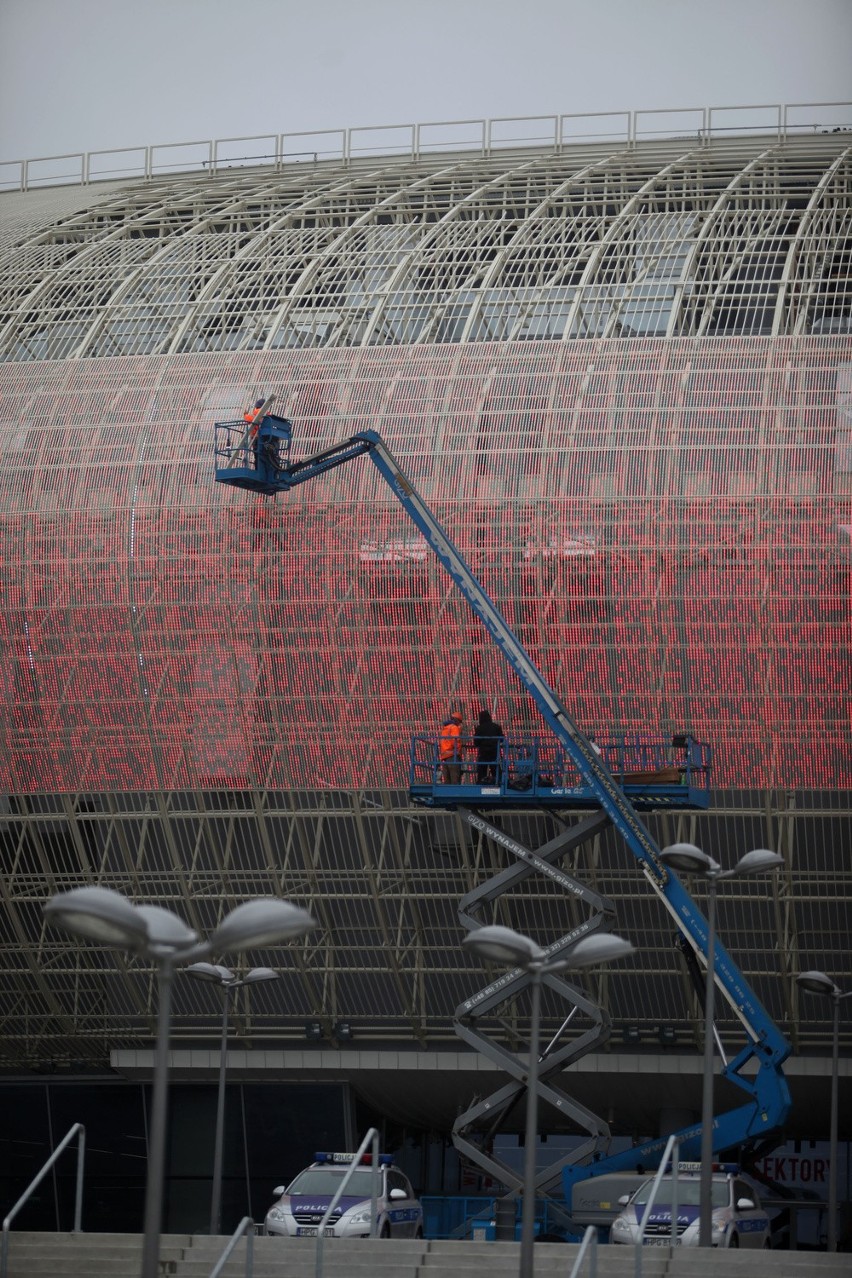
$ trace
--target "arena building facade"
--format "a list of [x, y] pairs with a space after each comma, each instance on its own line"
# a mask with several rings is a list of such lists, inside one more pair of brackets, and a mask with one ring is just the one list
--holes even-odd
[[[213, 484], [213, 426], [270, 392], [295, 426], [294, 454], [306, 455], [364, 428], [378, 429], [583, 728], [598, 735], [690, 732], [714, 748], [711, 811], [648, 818], [660, 843], [687, 838], [726, 861], [757, 845], [785, 854], [777, 881], [742, 883], [721, 902], [721, 935], [793, 1046], [791, 1138], [825, 1135], [830, 1016], [795, 986], [797, 971], [820, 968], [850, 988], [852, 721], [849, 596], [852, 541], [852, 108], [837, 108], [825, 124], [739, 126], [642, 137], [631, 114], [623, 137], [553, 138], [428, 150], [419, 131], [407, 153], [318, 155], [226, 162], [219, 144], [201, 166], [159, 172], [146, 150], [143, 175], [98, 176], [85, 156], [82, 182], [32, 180], [32, 165], [0, 198], [0, 534], [3, 564], [2, 648], [3, 1083], [33, 1128], [35, 1074], [53, 1075], [35, 1130], [117, 1092], [111, 1078], [149, 1078], [157, 1000], [152, 969], [46, 928], [41, 908], [55, 892], [95, 883], [175, 910], [203, 935], [244, 898], [279, 894], [311, 909], [321, 927], [302, 942], [248, 956], [283, 971], [284, 983], [253, 988], [234, 1016], [231, 1077], [245, 1084], [243, 1136], [294, 1083], [333, 1088], [310, 1100], [339, 1142], [359, 1125], [357, 1103], [404, 1129], [444, 1133], [490, 1067], [457, 1047], [452, 1014], [483, 976], [461, 949], [457, 902], [500, 863], [501, 852], [451, 813], [412, 808], [407, 798], [409, 741], [460, 704], [469, 723], [486, 706], [512, 734], [538, 730], [533, 705], [372, 468], [354, 464], [283, 499], [264, 499]], [[656, 1133], [666, 1111], [699, 1108], [701, 1009], [678, 964], [665, 917], [617, 839], [598, 838], [572, 868], [617, 904], [618, 927], [639, 949], [625, 969], [583, 978], [616, 1028], [607, 1052], [570, 1075], [579, 1095], [624, 1134]], [[175, 989], [173, 1076], [197, 1084], [215, 1077], [220, 1006], [215, 993], [185, 980]], [[551, 883], [535, 882], [501, 903], [499, 919], [546, 942], [578, 914]], [[534, 847], [551, 836], [556, 817], [518, 808], [504, 826]], [[720, 1009], [721, 1040], [736, 1039], [736, 1017]], [[281, 1181], [271, 1151], [256, 1183]], [[187, 1213], [174, 1182], [173, 1221]]]

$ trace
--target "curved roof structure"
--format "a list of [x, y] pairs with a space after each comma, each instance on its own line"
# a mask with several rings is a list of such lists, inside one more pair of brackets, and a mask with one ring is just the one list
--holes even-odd
[[849, 332], [852, 267], [852, 149], [847, 132], [773, 140], [754, 138], [677, 139], [616, 148], [587, 145], [483, 157], [449, 156], [337, 166], [303, 166], [157, 179], [92, 192], [83, 204], [59, 189], [52, 217], [21, 227], [8, 240], [0, 290], [0, 361], [104, 356], [610, 337], [771, 336]]
[[[296, 421], [301, 454], [369, 425], [381, 431], [585, 727], [697, 731], [718, 749], [719, 807], [711, 814], [656, 819], [661, 842], [684, 838], [713, 848], [778, 846], [788, 865], [775, 888], [747, 883], [723, 907], [725, 936], [778, 1023], [805, 1049], [828, 1045], [825, 1010], [799, 999], [793, 976], [803, 966], [838, 970], [852, 897], [849, 632], [852, 312], [849, 136], [839, 133], [772, 141], [752, 137], [558, 148], [179, 176], [3, 196], [0, 290], [0, 550], [6, 570], [0, 628], [3, 909], [0, 996], [7, 1065], [133, 1050], [152, 1038], [157, 984], [150, 968], [47, 930], [40, 907], [55, 890], [93, 882], [174, 907], [203, 932], [247, 895], [292, 895], [322, 919], [322, 939], [254, 957], [292, 973], [285, 1016], [271, 988], [260, 987], [241, 1026], [263, 1045], [301, 1041], [303, 1017], [351, 1018], [358, 1039], [416, 1047], [450, 1039], [453, 1008], [478, 977], [462, 950], [455, 904], [501, 856], [451, 814], [412, 812], [405, 799], [407, 737], [437, 722], [450, 698], [487, 699], [503, 722], [529, 730], [529, 706], [383, 490], [357, 466], [275, 505], [213, 485], [212, 423], [272, 389]], [[665, 1022], [688, 1044], [700, 1039], [700, 1009], [676, 966], [660, 911], [620, 848], [602, 840], [576, 866], [612, 898], [639, 953], [629, 971], [584, 977], [617, 1021], [639, 1023], [647, 1043]], [[528, 885], [511, 904], [512, 921], [545, 939], [572, 908], [546, 881]], [[176, 992], [176, 1039], [193, 1045], [216, 1038], [220, 1010], [210, 989]], [[519, 812], [507, 824], [532, 846], [554, 835], [554, 817]], [[733, 1014], [721, 1012], [723, 1038], [739, 1030]]]

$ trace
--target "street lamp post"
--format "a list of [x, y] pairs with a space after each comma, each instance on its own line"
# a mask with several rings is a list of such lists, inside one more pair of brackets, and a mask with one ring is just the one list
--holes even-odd
[[839, 1054], [839, 1005], [841, 1000], [852, 996], [852, 990], [843, 992], [828, 975], [820, 971], [807, 971], [798, 975], [796, 979], [800, 987], [810, 992], [831, 998], [833, 1009], [833, 1024], [831, 1070], [830, 1129], [827, 1252], [832, 1253], [837, 1251], [837, 1176], [838, 1130], [838, 1076]]
[[720, 880], [747, 876], [772, 870], [783, 864], [783, 857], [769, 850], [759, 849], [746, 853], [730, 870], [722, 870], [721, 865], [693, 844], [677, 843], [663, 849], [660, 854], [661, 860], [672, 869], [700, 875], [706, 879], [708, 890], [707, 918], [708, 930], [706, 957], [707, 973], [705, 980], [701, 1142], [699, 1246], [711, 1247], [713, 1135], [713, 1083], [714, 1067], [713, 1044], [714, 1026], [716, 899], [717, 885]]
[[201, 962], [189, 965], [185, 970], [188, 974], [198, 979], [219, 985], [222, 995], [222, 1021], [214, 1151], [213, 1178], [209, 1234], [216, 1235], [220, 1232], [226, 1071], [227, 1059], [227, 1034], [231, 992], [253, 983], [279, 979], [279, 973], [269, 968], [261, 967], [253, 968], [240, 979], [225, 966]]
[[537, 1090], [539, 1066], [540, 1006], [542, 980], [545, 976], [616, 960], [632, 952], [634, 948], [627, 940], [608, 933], [597, 933], [580, 939], [565, 958], [552, 958], [530, 938], [501, 925], [485, 925], [468, 934], [462, 943], [483, 960], [518, 966], [531, 977], [531, 1017], [525, 1137], [520, 1265], [518, 1278], [533, 1278], [533, 1246], [534, 1240], [537, 1125]]
[[157, 968], [159, 1000], [150, 1139], [147, 1172], [141, 1278], [158, 1278], [167, 1106], [168, 1056], [172, 982], [175, 968], [205, 955], [279, 943], [305, 934], [316, 925], [308, 912], [288, 902], [273, 898], [253, 900], [239, 905], [225, 917], [207, 941], [170, 911], [156, 906], [135, 905], [119, 893], [100, 887], [83, 887], [53, 896], [43, 909], [47, 920], [52, 926], [152, 960]]

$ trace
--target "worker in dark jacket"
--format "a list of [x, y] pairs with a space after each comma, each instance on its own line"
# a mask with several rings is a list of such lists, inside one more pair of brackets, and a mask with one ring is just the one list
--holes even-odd
[[500, 724], [494, 721], [488, 710], [480, 710], [478, 718], [478, 722], [474, 729], [474, 744], [477, 754], [477, 768], [476, 772], [477, 784], [483, 785], [496, 782], [498, 765], [502, 744], [503, 730]]

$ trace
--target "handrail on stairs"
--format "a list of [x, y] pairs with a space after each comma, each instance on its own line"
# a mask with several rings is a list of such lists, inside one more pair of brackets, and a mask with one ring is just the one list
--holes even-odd
[[0, 1278], [7, 1278], [8, 1262], [9, 1229], [14, 1218], [75, 1136], [79, 1136], [74, 1220], [73, 1233], [81, 1232], [82, 1197], [85, 1148], [85, 1126], [80, 1123], [75, 1123], [50, 1156], [34, 1179], [4, 1218], [2, 1224], [2, 1247], [0, 1247]]
[[641, 1278], [644, 1241], [646, 1228], [651, 1216], [662, 1179], [671, 1159], [672, 1183], [672, 1201], [670, 1206], [671, 1220], [671, 1233], [672, 1245], [676, 1245], [677, 1239], [678, 1152], [680, 1139], [677, 1133], [673, 1133], [668, 1139], [646, 1203], [643, 1212], [643, 1217], [634, 1251], [634, 1270], [635, 1278]]
[[368, 1146], [372, 1143], [371, 1182], [371, 1218], [370, 1237], [376, 1236], [377, 1228], [377, 1206], [379, 1182], [379, 1132], [371, 1126], [360, 1144], [338, 1189], [320, 1221], [317, 1231], [315, 1262], [315, 1278], [322, 1278], [323, 1266], [323, 1244], [327, 1223], [337, 1205]]
[[569, 1278], [579, 1278], [581, 1267], [588, 1248], [590, 1256], [589, 1278], [596, 1278], [597, 1272], [597, 1258], [598, 1230], [597, 1226], [591, 1225], [585, 1230], [581, 1244], [573, 1266], [570, 1273]]
[[243, 1217], [216, 1263], [208, 1278], [219, 1278], [227, 1262], [241, 1237], [245, 1234], [246, 1240], [246, 1257], [245, 1278], [252, 1278], [253, 1270], [253, 1243], [255, 1228], [255, 1223], [250, 1216]]

